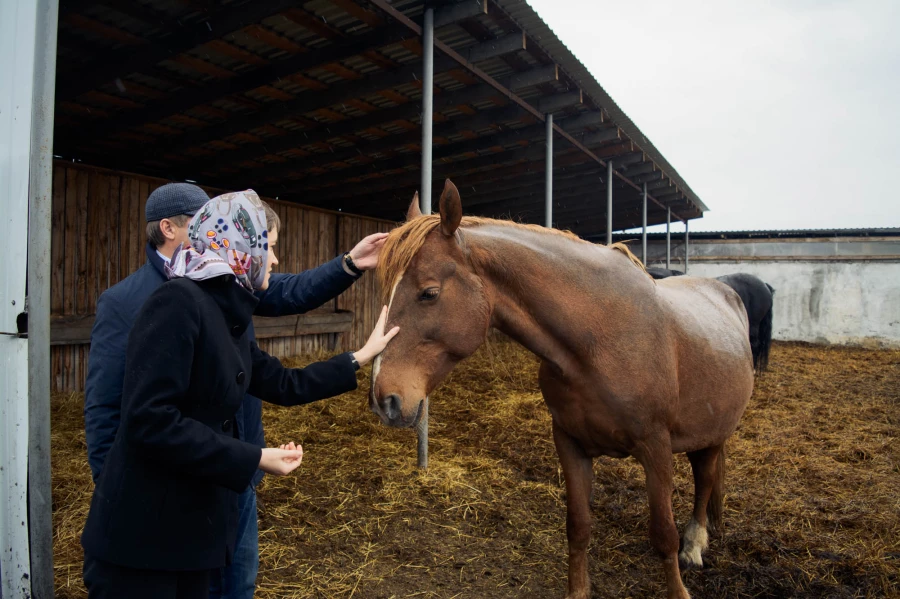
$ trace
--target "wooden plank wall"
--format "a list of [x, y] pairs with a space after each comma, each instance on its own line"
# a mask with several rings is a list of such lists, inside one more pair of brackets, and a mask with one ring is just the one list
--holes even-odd
[[[52, 263], [51, 316], [94, 315], [99, 294], [142, 266], [146, 262], [144, 206], [150, 192], [167, 181], [159, 179], [59, 161], [54, 164], [51, 259]], [[359, 239], [371, 233], [391, 230], [393, 223], [313, 209], [267, 199], [283, 219], [280, 234], [277, 272], [297, 272], [317, 266], [350, 249]], [[351, 332], [339, 335], [335, 352], [358, 348], [365, 342], [378, 314], [379, 300], [374, 273], [369, 273], [327, 307], [349, 310], [355, 314]], [[89, 345], [51, 347], [52, 391], [83, 391]], [[259, 340], [261, 348], [278, 357], [330, 350], [331, 333]], [[212, 197], [222, 191], [205, 187]]]

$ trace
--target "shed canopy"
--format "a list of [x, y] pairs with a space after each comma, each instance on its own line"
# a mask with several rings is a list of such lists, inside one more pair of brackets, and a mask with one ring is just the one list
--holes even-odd
[[[336, 210], [399, 221], [419, 184], [423, 0], [67, 0], [60, 7], [54, 154], [104, 167], [233, 189], [252, 187], [265, 196]], [[615, 168], [613, 229], [621, 230], [641, 224], [641, 189], [645, 182], [650, 196], [648, 224], [665, 223], [667, 206], [675, 219], [699, 218], [706, 207], [652, 144], [523, 0], [467, 0], [428, 4], [435, 8], [434, 199], [447, 176], [459, 186], [466, 213], [543, 223], [544, 204], [545, 114], [554, 114], [554, 225], [590, 237], [606, 230], [606, 161]]]

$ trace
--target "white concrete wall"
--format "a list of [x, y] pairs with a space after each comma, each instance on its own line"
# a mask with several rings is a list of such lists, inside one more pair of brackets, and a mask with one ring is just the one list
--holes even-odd
[[714, 262], [695, 260], [690, 263], [689, 275], [713, 277], [739, 272], [751, 273], [776, 288], [773, 324], [773, 338], [781, 340], [794, 340], [821, 343], [854, 344], [876, 347], [900, 347], [900, 262], [888, 261], [824, 261], [794, 262], [790, 261]]

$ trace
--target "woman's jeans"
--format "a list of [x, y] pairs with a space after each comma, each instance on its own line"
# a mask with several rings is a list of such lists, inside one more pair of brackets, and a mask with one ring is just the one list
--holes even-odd
[[238, 497], [238, 507], [239, 515], [236, 542], [232, 563], [223, 569], [213, 570], [210, 574], [210, 599], [253, 599], [259, 562], [258, 531], [256, 489], [251, 485]]

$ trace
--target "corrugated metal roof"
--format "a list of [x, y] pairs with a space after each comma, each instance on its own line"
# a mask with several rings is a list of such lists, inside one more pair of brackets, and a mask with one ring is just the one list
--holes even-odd
[[[832, 237], [900, 237], [900, 227], [874, 227], [872, 228], [840, 228], [806, 229], [764, 230], [704, 231], [690, 232], [690, 239], [741, 239], [764, 238], [789, 238]], [[632, 239], [640, 235], [640, 231], [635, 233], [615, 233], [612, 238], [616, 241], [626, 239]], [[648, 233], [648, 239], [665, 239], [665, 233]], [[672, 237], [681, 237], [683, 232], [679, 232]]]
[[592, 75], [525, 0], [493, 0], [498, 5], [541, 46], [582, 89], [596, 104], [607, 112], [613, 121], [618, 126], [654, 160], [685, 194], [694, 203], [703, 211], [709, 210], [662, 154], [613, 100]]

